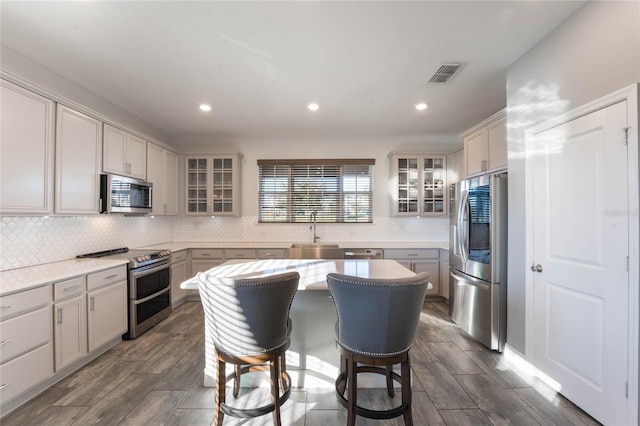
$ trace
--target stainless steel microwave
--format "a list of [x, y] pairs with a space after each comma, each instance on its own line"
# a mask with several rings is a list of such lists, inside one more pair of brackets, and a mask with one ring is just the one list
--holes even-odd
[[152, 208], [152, 191], [153, 183], [145, 181], [112, 174], [102, 174], [100, 188], [100, 213], [106, 213], [145, 214], [151, 212]]

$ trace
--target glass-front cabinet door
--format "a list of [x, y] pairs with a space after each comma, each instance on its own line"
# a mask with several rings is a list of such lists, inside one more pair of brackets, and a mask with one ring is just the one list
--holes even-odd
[[392, 216], [419, 216], [442, 215], [447, 214], [446, 191], [446, 156], [442, 155], [414, 154], [393, 153], [389, 155], [392, 160], [392, 177], [394, 181], [392, 191]]
[[221, 215], [236, 216], [240, 215], [240, 173], [239, 169], [242, 154], [238, 153], [230, 155], [218, 155], [191, 157], [186, 157], [186, 215]]
[[445, 178], [446, 174], [445, 161], [445, 157], [426, 157], [422, 159], [422, 186], [423, 190], [422, 207], [422, 214], [432, 213], [441, 214], [445, 213]]
[[212, 213], [217, 214], [224, 213], [228, 214], [233, 211], [234, 197], [234, 190], [233, 186], [234, 176], [234, 158], [213, 158], [212, 173], [212, 193], [213, 197], [212, 204]]
[[209, 160], [206, 156], [202, 158], [187, 158], [187, 205], [186, 214], [208, 214], [208, 200], [209, 196], [208, 181], [208, 166]]

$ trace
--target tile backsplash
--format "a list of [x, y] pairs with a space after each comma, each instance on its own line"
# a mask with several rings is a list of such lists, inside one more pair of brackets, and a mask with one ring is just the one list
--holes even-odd
[[[0, 270], [5, 270], [53, 262], [72, 258], [80, 254], [126, 246], [131, 248], [173, 241], [260, 242], [311, 242], [313, 234], [308, 224], [258, 224], [256, 216], [230, 217], [128, 217], [113, 215], [107, 216], [72, 217], [0, 217]], [[448, 240], [448, 218], [399, 218], [376, 216], [373, 224], [317, 224], [317, 234], [322, 242], [395, 242], [399, 241], [414, 242], [440, 242]]]
[[53, 262], [72, 258], [80, 254], [105, 250], [124, 246], [135, 247], [172, 241], [172, 217], [128, 217], [113, 215], [110, 216], [64, 217], [1, 217], [0, 222], [0, 270], [5, 270]]

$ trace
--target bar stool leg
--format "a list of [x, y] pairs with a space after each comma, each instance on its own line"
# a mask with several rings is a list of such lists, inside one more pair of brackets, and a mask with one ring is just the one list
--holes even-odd
[[393, 398], [394, 396], [394, 392], [392, 374], [393, 365], [387, 365], [386, 368], [386, 377], [387, 389], [389, 397]]
[[407, 352], [406, 356], [406, 360], [401, 363], [401, 373], [402, 401], [403, 405], [408, 407], [407, 411], [403, 414], [405, 426], [413, 426], [412, 413], [411, 373], [409, 355]]
[[234, 398], [238, 397], [240, 384], [241, 369], [241, 365], [235, 363], [234, 368], [234, 381], [233, 394]]
[[216, 389], [215, 402], [215, 412], [214, 425], [218, 426], [222, 426], [224, 418], [224, 414], [221, 409], [222, 404], [224, 404], [226, 400], [226, 376], [225, 378], [226, 370], [226, 364], [216, 354], [217, 360]]
[[271, 385], [271, 398], [274, 405], [274, 409], [272, 413], [273, 417], [274, 425], [279, 426], [281, 425], [280, 407], [279, 386], [280, 367], [280, 363], [278, 359], [271, 359], [270, 363]]
[[344, 374], [345, 378], [337, 389], [340, 395], [344, 395], [346, 389], [347, 383], [349, 377], [348, 372], [347, 361], [343, 355], [341, 353], [340, 358], [340, 363], [339, 374]]
[[355, 419], [356, 415], [355, 411], [355, 407], [357, 404], [357, 364], [354, 360], [350, 355], [347, 360], [348, 389], [348, 411], [347, 426], [355, 426]]
[[286, 391], [287, 382], [285, 374], [286, 374], [286, 353], [278, 357], [278, 361], [280, 362], [280, 384], [282, 392], [285, 393]]

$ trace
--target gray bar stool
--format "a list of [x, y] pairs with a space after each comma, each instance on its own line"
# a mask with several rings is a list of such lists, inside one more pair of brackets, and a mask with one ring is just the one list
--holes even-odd
[[[428, 284], [429, 274], [424, 272], [410, 278], [398, 279], [368, 279], [333, 273], [327, 275], [328, 286], [337, 310], [336, 338], [340, 351], [340, 372], [335, 384], [338, 400], [348, 411], [347, 425], [354, 425], [356, 415], [374, 419], [389, 419], [403, 415], [405, 424], [413, 425], [411, 406], [411, 378], [409, 356], [409, 351], [414, 340]], [[386, 375], [387, 391], [390, 397], [394, 397], [393, 380], [401, 384], [402, 404], [390, 410], [371, 410], [357, 405], [357, 374], [362, 372], [375, 373]], [[395, 364], [400, 364], [400, 374], [395, 373], [392, 368]], [[343, 396], [348, 388], [347, 397]]]
[[[289, 398], [291, 387], [291, 379], [286, 370], [285, 353], [290, 344], [291, 322], [289, 315], [290, 307], [298, 287], [299, 277], [298, 272], [292, 272], [259, 278], [243, 279], [218, 278], [205, 272], [197, 275], [198, 286], [203, 307], [207, 334], [213, 337], [216, 359], [216, 407], [214, 425], [221, 425], [225, 414], [235, 417], [246, 418], [259, 416], [272, 412], [274, 424], [280, 425], [280, 406]], [[226, 383], [234, 378], [233, 396], [238, 397], [241, 374], [249, 372], [270, 370], [271, 381], [271, 404], [256, 408], [236, 408], [226, 404]], [[234, 372], [226, 377], [226, 363], [234, 364]], [[279, 388], [282, 387], [282, 396]]]

